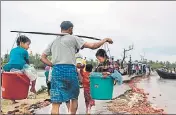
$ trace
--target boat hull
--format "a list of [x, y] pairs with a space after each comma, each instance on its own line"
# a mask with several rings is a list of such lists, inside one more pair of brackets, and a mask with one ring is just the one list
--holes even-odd
[[176, 79], [176, 73], [170, 73], [160, 70], [156, 70], [156, 71], [161, 78], [168, 79]]

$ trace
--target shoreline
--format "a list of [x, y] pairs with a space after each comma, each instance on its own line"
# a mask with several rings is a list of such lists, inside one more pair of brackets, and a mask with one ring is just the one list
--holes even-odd
[[147, 77], [142, 77], [136, 76], [130, 80], [131, 81], [127, 83], [131, 89], [126, 91], [125, 93], [115, 98], [107, 104], [107, 109], [111, 112], [115, 114], [119, 113], [124, 114], [166, 114], [163, 109], [157, 108], [153, 106], [152, 105], [148, 100], [147, 94], [148, 95], [150, 94], [146, 93], [145, 93], [144, 89], [142, 89], [136, 86], [136, 83], [140, 82], [141, 80], [146, 78]]

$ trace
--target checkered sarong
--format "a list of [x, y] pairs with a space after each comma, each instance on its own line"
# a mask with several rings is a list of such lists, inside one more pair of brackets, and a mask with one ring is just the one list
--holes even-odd
[[60, 103], [69, 101], [71, 99], [77, 99], [79, 95], [79, 85], [78, 78], [76, 70], [76, 67], [74, 65], [58, 64], [59, 65], [54, 65], [52, 70], [51, 83], [51, 91], [50, 89], [51, 101], [53, 103]]

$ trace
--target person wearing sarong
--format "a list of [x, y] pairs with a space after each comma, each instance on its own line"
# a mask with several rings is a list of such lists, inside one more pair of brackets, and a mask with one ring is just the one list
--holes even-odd
[[[62, 33], [66, 34], [64, 36], [60, 36], [58, 37], [50, 43], [43, 53], [41, 57], [41, 61], [46, 64], [52, 67], [51, 86], [50, 94], [51, 98], [52, 106], [51, 114], [59, 114], [59, 110], [61, 102], [67, 102], [67, 107], [70, 114], [76, 114], [77, 109], [78, 105], [79, 88], [79, 84], [77, 71], [76, 66], [76, 59], [75, 54], [81, 49], [85, 48], [96, 49], [103, 45], [106, 41], [107, 42], [111, 44], [113, 43], [112, 39], [108, 38], [106, 38], [94, 43], [90, 43], [83, 40], [83, 39], [73, 35], [73, 24], [69, 21], [63, 21], [60, 26], [61, 28], [61, 33]], [[47, 57], [48, 56], [51, 55], [52, 59], [50, 62]]]

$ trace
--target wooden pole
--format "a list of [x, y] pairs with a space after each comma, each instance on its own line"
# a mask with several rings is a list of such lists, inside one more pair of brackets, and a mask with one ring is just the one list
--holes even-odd
[[[49, 35], [62, 36], [66, 35], [68, 34], [60, 33], [61, 34], [56, 33], [52, 33], [38, 32], [32, 32], [18, 31], [9, 31], [11, 32], [22, 33], [35, 34], [45, 35]], [[102, 40], [94, 37], [92, 37], [80, 35], [74, 35], [82, 38], [86, 38], [96, 40]]]

